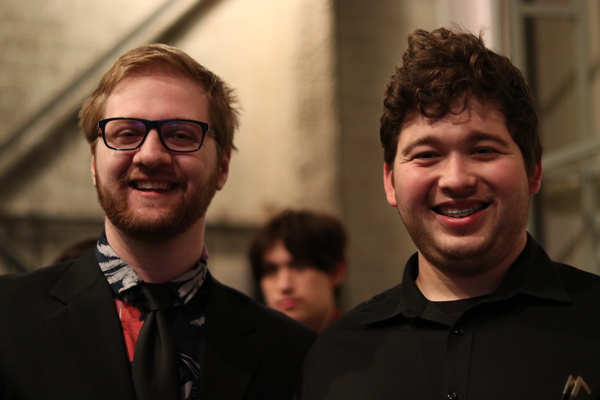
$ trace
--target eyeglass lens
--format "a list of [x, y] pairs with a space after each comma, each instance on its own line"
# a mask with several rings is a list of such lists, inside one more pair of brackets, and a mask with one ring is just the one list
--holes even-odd
[[[160, 126], [159, 132], [166, 147], [171, 150], [178, 151], [196, 151], [200, 146], [203, 139], [203, 130], [200, 125], [190, 121], [173, 120], [175, 121], [165, 121]], [[140, 145], [149, 129], [144, 122], [136, 120], [112, 120], [107, 122], [104, 130], [105, 140], [110, 147], [122, 150], [129, 150], [134, 149]]]

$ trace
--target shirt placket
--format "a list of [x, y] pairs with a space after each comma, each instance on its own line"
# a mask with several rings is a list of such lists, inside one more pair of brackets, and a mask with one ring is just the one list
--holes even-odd
[[458, 319], [447, 333], [447, 341], [443, 372], [443, 382], [439, 398], [442, 400], [467, 400], [468, 384], [469, 373], [471, 365], [471, 355], [476, 328], [476, 320], [466, 320]]

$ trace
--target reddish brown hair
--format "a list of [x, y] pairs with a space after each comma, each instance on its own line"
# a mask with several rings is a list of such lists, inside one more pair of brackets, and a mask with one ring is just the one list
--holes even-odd
[[106, 100], [119, 82], [128, 76], [153, 72], [162, 72], [188, 78], [202, 86], [206, 92], [210, 108], [209, 113], [211, 126], [216, 133], [215, 138], [217, 143], [220, 156], [231, 149], [235, 149], [233, 142], [234, 133], [239, 124], [238, 119], [237, 100], [233, 91], [222, 79], [201, 65], [187, 54], [179, 49], [163, 44], [151, 44], [135, 48], [122, 55], [119, 59], [104, 76], [95, 91], [85, 102], [79, 113], [79, 125], [89, 143], [94, 145], [98, 139], [97, 122], [103, 118]]

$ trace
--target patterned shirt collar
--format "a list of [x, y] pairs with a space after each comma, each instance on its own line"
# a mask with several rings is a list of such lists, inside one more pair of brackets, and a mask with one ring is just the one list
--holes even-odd
[[[132, 294], [129, 290], [143, 281], [137, 274], [132, 267], [125, 263], [114, 251], [109, 244], [105, 232], [102, 232], [96, 250], [96, 254], [100, 267], [113, 290], [115, 294], [129, 302], [134, 302], [135, 299], [131, 298]], [[195, 266], [189, 271], [166, 284], [177, 294], [180, 303], [184, 305], [197, 293], [207, 277], [207, 265], [208, 253], [205, 246], [203, 250], [202, 256]]]

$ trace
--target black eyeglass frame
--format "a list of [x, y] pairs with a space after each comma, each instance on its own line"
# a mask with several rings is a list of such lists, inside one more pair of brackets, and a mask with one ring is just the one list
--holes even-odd
[[[176, 118], [172, 119], [156, 120], [149, 120], [138, 118], [115, 117], [117, 118], [112, 118], [102, 119], [98, 121], [97, 128], [99, 131], [99, 136], [101, 135], [106, 146], [112, 150], [121, 151], [130, 151], [139, 149], [142, 146], [151, 130], [155, 129], [163, 146], [170, 151], [182, 153], [189, 153], [198, 151], [202, 147], [207, 131], [215, 138], [215, 133], [211, 126], [207, 123], [199, 121], [186, 119], [180, 119]], [[164, 141], [161, 130], [161, 126], [165, 123], [175, 121], [194, 123], [198, 125], [202, 128], [202, 137], [197, 148], [192, 150], [179, 150], [171, 149]], [[146, 131], [140, 143], [136, 147], [124, 149], [114, 147], [108, 144], [106, 139], [105, 128], [108, 123], [116, 120], [124, 120], [137, 121], [141, 122], [145, 125]]]

